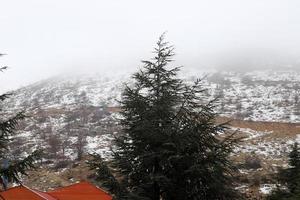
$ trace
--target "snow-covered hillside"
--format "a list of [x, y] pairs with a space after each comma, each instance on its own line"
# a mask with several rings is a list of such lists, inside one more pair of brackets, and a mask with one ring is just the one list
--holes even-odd
[[[17, 110], [25, 110], [28, 115], [33, 116], [21, 124], [17, 143], [23, 143], [24, 150], [19, 146], [18, 150], [21, 151], [36, 148], [36, 144], [45, 147], [54, 154], [61, 153], [65, 156], [71, 158], [75, 158], [80, 151], [98, 152], [107, 154], [111, 144], [112, 134], [118, 133], [118, 119], [117, 121], [118, 104], [124, 83], [130, 83], [129, 75], [121, 75], [107, 76], [99, 74], [92, 75], [66, 75], [50, 78], [19, 89], [15, 91], [13, 96], [5, 103], [5, 109], [9, 112], [14, 112]], [[300, 122], [300, 102], [299, 98], [300, 92], [300, 74], [294, 71], [256, 71], [247, 73], [227, 72], [209, 72], [205, 77], [203, 72], [192, 71], [194, 73], [182, 73], [187, 82], [191, 83], [198, 77], [203, 77], [203, 87], [207, 89], [205, 96], [209, 99], [218, 98], [216, 110], [222, 116], [240, 119], [258, 121]], [[29, 140], [24, 140], [25, 135]], [[59, 142], [59, 147], [55, 144]]]
[[15, 91], [14, 96], [9, 103], [9, 108], [21, 108], [30, 109], [38, 107], [45, 108], [59, 108], [67, 106], [75, 106], [79, 104], [98, 106], [106, 105], [117, 106], [116, 99], [120, 99], [121, 89], [126, 79], [125, 75], [123, 76], [112, 76], [110, 77], [97, 74], [98, 75], [66, 75], [58, 76], [41, 81]]
[[[50, 78], [16, 90], [13, 96], [6, 101], [3, 107], [7, 113], [25, 110], [27, 115], [31, 117], [23, 121], [20, 125], [16, 136], [11, 145], [15, 155], [23, 155], [37, 148], [44, 148], [46, 153], [45, 160], [48, 166], [57, 171], [65, 169], [75, 160], [84, 154], [96, 152], [102, 154], [104, 158], [109, 158], [112, 146], [112, 141], [115, 134], [120, 134], [119, 115], [119, 102], [124, 83], [132, 84], [129, 74], [109, 76], [99, 74], [92, 75], [66, 75]], [[222, 116], [238, 119], [231, 124], [231, 130], [239, 130], [238, 135], [245, 137], [241, 145], [236, 148], [236, 158], [241, 167], [241, 173], [245, 176], [252, 180], [254, 174], [264, 172], [261, 176], [268, 177], [268, 173], [275, 172], [277, 166], [286, 166], [286, 157], [291, 145], [299, 136], [299, 125], [290, 123], [300, 122], [300, 73], [293, 71], [255, 71], [246, 73], [228, 72], [209, 72], [209, 73], [193, 71], [194, 72], [180, 74], [189, 84], [198, 78], [203, 78], [202, 84], [207, 90], [204, 95], [204, 102], [218, 97], [216, 111]], [[259, 162], [259, 169], [252, 169], [253, 162]], [[287, 123], [269, 123], [271, 122], [289, 122]], [[263, 182], [264, 185], [270, 182]]]
[[[211, 98], [219, 97], [217, 110], [221, 115], [249, 120], [262, 121], [273, 121], [300, 122], [300, 73], [295, 71], [256, 71], [247, 73], [225, 72], [207, 73], [207, 77], [203, 79], [203, 86], [208, 89], [207, 96]], [[107, 76], [102, 76], [100, 73], [95, 75], [67, 76], [60, 76], [41, 81], [20, 89], [16, 91], [14, 96], [9, 103], [9, 109], [22, 109], [31, 110], [39, 107], [40, 109], [51, 108], [75, 107], [81, 104], [93, 106], [102, 106], [117, 107], [120, 99], [121, 92], [125, 82], [130, 82], [129, 75]], [[190, 82], [197, 78], [204, 76], [203, 72], [195, 73], [194, 71], [193, 75], [186, 75], [185, 79]]]
[[208, 77], [205, 87], [209, 88], [209, 93], [219, 97], [219, 105], [218, 110], [221, 115], [241, 119], [259, 121], [295, 122], [300, 122], [300, 73], [293, 71], [279, 71], [275, 72], [269, 71], [253, 71], [255, 72], [243, 73], [245, 74], [231, 72], [215, 73]]
[[[114, 124], [118, 122], [115, 117], [124, 83], [130, 83], [129, 75], [121, 75], [107, 76], [99, 74], [92, 75], [66, 75], [50, 78], [19, 89], [15, 91], [13, 96], [7, 101], [5, 107], [8, 112], [19, 110], [24, 110], [33, 117], [24, 123], [21, 136], [25, 135], [34, 137], [34, 140], [39, 140], [40, 146], [51, 146], [51, 140], [68, 137], [70, 141], [63, 153], [75, 154], [76, 144], [76, 138], [83, 129], [87, 134], [85, 140], [86, 148], [92, 151], [97, 151], [100, 147], [96, 145], [98, 140], [103, 140], [102, 137], [111, 138], [111, 134], [108, 129], [115, 129]], [[255, 71], [250, 73], [224, 72], [209, 72], [203, 80], [203, 87], [208, 89], [206, 92], [207, 99], [212, 99], [219, 96], [218, 104], [216, 110], [220, 115], [235, 118], [248, 120], [261, 121], [300, 122], [300, 74], [294, 71]], [[196, 72], [190, 73], [182, 73], [187, 82], [191, 82], [199, 77], [204, 77], [204, 72]], [[100, 146], [106, 150], [109, 144]], [[107, 123], [112, 127], [108, 128]]]

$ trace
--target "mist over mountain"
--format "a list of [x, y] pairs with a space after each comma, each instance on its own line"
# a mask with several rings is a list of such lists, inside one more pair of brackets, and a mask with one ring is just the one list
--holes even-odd
[[35, 0], [24, 1], [12, 0], [2, 4], [0, 10], [3, 16], [0, 20], [2, 31], [0, 40], [1, 46], [0, 52], [8, 55], [1, 58], [0, 64], [11, 67], [0, 79], [0, 90], [14, 89], [65, 72], [81, 71], [94, 73], [108, 70], [112, 68], [116, 71], [122, 70], [135, 71], [140, 65], [140, 60], [150, 57], [153, 46], [159, 35], [166, 31], [168, 41], [175, 45], [176, 59], [176, 64], [187, 68], [208, 69], [231, 69], [246, 70], [264, 68], [274, 68], [279, 69], [291, 66], [297, 69], [299, 57], [299, 1], [264, 0], [240, 1], [235, 0], [221, 1], [190, 1], [186, 3], [182, 1], [156, 1], [142, 2], [135, 0], [110, 2], [88, 1], [47, 1], [42, 3]]
[[[45, 194], [39, 191], [47, 191], [81, 180], [92, 181], [113, 195], [113, 199], [142, 199], [161, 200], [172, 199], [187, 200], [192, 199], [199, 200], [232, 199], [229, 194], [239, 193], [246, 199], [267, 199], [271, 192], [281, 188], [283, 192], [296, 192], [296, 200], [300, 195], [300, 148], [294, 145], [295, 151], [291, 154], [291, 145], [300, 140], [300, 0], [214, 0], [210, 1], [192, 0], [187, 1], [167, 0], [142, 1], [138, 0], [89, 1], [77, 0], [11, 0], [1, 2], [0, 11], [0, 153], [0, 198], [6, 189], [22, 183], [20, 188], [30, 186], [34, 193]], [[283, 179], [284, 183], [277, 179], [282, 170], [288, 170], [283, 175], [295, 174]], [[42, 150], [42, 154], [30, 158], [35, 150]], [[290, 155], [297, 161], [291, 163]], [[180, 67], [178, 74], [173, 69]], [[293, 189], [287, 187], [298, 185]]]
[[207, 58], [202, 60], [202, 64], [194, 67], [195, 70], [199, 69], [212, 68], [216, 70], [227, 71], [247, 72], [257, 70], [263, 70], [267, 69], [279, 71], [282, 70], [291, 70], [300, 71], [300, 59], [298, 54], [285, 52], [275, 51], [270, 49], [254, 48], [245, 49], [245, 48], [238, 49], [218, 52], [214, 55], [208, 55]]

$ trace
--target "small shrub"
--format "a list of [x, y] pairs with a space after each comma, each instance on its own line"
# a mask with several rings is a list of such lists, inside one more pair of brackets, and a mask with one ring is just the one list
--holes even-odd
[[55, 170], [62, 169], [68, 167], [68, 165], [71, 163], [67, 160], [62, 160], [58, 162], [54, 167]]
[[256, 156], [252, 156], [254, 155], [250, 156], [247, 156], [245, 159], [244, 168], [249, 169], [257, 169], [262, 167], [260, 158]]

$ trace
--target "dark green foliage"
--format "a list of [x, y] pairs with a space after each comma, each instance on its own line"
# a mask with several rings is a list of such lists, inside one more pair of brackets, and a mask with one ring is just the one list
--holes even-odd
[[292, 150], [289, 155], [289, 165], [290, 167], [286, 169], [282, 169], [278, 174], [278, 179], [279, 185], [277, 189], [270, 195], [269, 199], [272, 200], [293, 200], [300, 199], [300, 150], [297, 142], [293, 145]]
[[233, 168], [228, 158], [236, 141], [230, 136], [222, 140], [218, 135], [225, 130], [225, 125], [215, 125], [214, 101], [208, 101], [204, 94], [204, 90], [199, 79], [192, 85], [185, 84], [182, 80], [177, 78], [179, 67], [169, 68], [170, 64], [174, 55], [172, 46], [168, 45], [161, 36], [154, 51], [155, 57], [149, 61], [143, 61], [144, 68], [133, 75], [134, 85], [126, 87], [123, 93], [121, 102], [123, 119], [121, 121], [124, 133], [116, 138], [116, 149], [114, 153], [114, 166], [122, 176], [122, 185], [127, 191], [127, 199], [152, 200], [195, 200], [234, 199], [238, 196], [233, 189], [231, 175]]
[[36, 151], [32, 153], [32, 154], [21, 160], [13, 160], [8, 167], [9, 168], [1, 169], [0, 168], [0, 172], [1, 176], [5, 176], [8, 180], [10, 182], [15, 182], [19, 183], [20, 174], [21, 175], [27, 175], [26, 171], [30, 169], [34, 169], [35, 167], [33, 163], [39, 158], [40, 158], [42, 152], [40, 151]]
[[[14, 131], [19, 121], [25, 118], [24, 112], [19, 112], [12, 116], [6, 116], [0, 108], [0, 158], [1, 162], [0, 173], [0, 177], [5, 184], [6, 181], [11, 182], [19, 182], [20, 179], [20, 175], [27, 175], [26, 172], [29, 168], [34, 168], [33, 162], [41, 155], [41, 151], [35, 151], [30, 155], [23, 159], [19, 160], [9, 160], [10, 155], [11, 157], [8, 146], [10, 141], [12, 140], [11, 137], [14, 133]], [[9, 98], [10, 94], [2, 94], [0, 97], [0, 104], [4, 104], [5, 99]], [[4, 70], [8, 67], [0, 67], [0, 71]], [[4, 184], [4, 188], [7, 186]]]
[[288, 187], [290, 192], [293, 193], [300, 192], [298, 191], [300, 188], [300, 153], [298, 143], [295, 143], [293, 146], [292, 150], [289, 155], [289, 163], [290, 167], [287, 173], [288, 177], [290, 177], [293, 179], [287, 180], [287, 187]]
[[112, 172], [112, 170], [108, 167], [108, 163], [102, 159], [100, 155], [96, 154], [92, 154], [92, 159], [88, 161], [88, 163], [91, 169], [96, 171], [96, 181], [97, 181], [102, 185], [100, 186], [105, 188], [115, 196], [120, 198], [126, 194], [125, 188], [123, 188], [121, 184], [119, 182], [115, 177], [115, 176]]

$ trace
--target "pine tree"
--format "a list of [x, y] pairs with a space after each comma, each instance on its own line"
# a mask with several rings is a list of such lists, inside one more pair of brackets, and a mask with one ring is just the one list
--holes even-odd
[[192, 85], [186, 84], [176, 76], [181, 68], [176, 67], [170, 68], [169, 64], [173, 61], [174, 49], [164, 39], [163, 34], [157, 43], [154, 53], [154, 58], [143, 62], [144, 66], [141, 70], [133, 75], [134, 85], [126, 87], [122, 95], [121, 108], [123, 132], [116, 139], [116, 149], [114, 153], [114, 164], [122, 176], [122, 186], [127, 189], [127, 198], [143, 200], [196, 200], [233, 199], [237, 196], [232, 186], [232, 180], [230, 175], [233, 169], [232, 165], [228, 158], [236, 141], [230, 137], [222, 139], [217, 135], [225, 130], [225, 125], [215, 125], [214, 101], [206, 101], [200, 79]]
[[289, 168], [281, 170], [278, 175], [278, 181], [280, 185], [279, 185], [278, 189], [273, 192], [268, 199], [273, 200], [294, 200], [299, 199], [300, 195], [300, 149], [298, 144], [297, 142], [292, 146], [292, 150], [289, 154]]
[[293, 145], [292, 150], [289, 155], [289, 163], [290, 167], [288, 171], [288, 174], [290, 178], [293, 178], [289, 180], [288, 179], [287, 185], [291, 193], [294, 193], [298, 190], [296, 189], [300, 189], [300, 150], [297, 142]]
[[[1, 181], [5, 190], [7, 186], [7, 183], [11, 182], [15, 182], [20, 183], [20, 175], [27, 175], [26, 171], [29, 169], [34, 168], [34, 161], [39, 157], [41, 153], [40, 151], [36, 151], [27, 157], [23, 159], [17, 160], [13, 160], [9, 159], [9, 148], [8, 146], [14, 133], [16, 127], [19, 121], [25, 118], [24, 112], [19, 112], [12, 116], [6, 116], [2, 109], [0, 107], [0, 117], [1, 115], [0, 122], [0, 158], [1, 162], [0, 173]], [[4, 104], [3, 103], [11, 94], [7, 93], [0, 95], [0, 103]], [[0, 67], [0, 72], [3, 72], [8, 67]]]
[[126, 190], [116, 177], [116, 175], [111, 168], [107, 162], [100, 155], [96, 154], [91, 154], [92, 159], [88, 161], [88, 163], [91, 169], [92, 170], [96, 171], [96, 180], [101, 186], [102, 187], [107, 189], [115, 198], [113, 199], [126, 199], [126, 196], [128, 192]]

